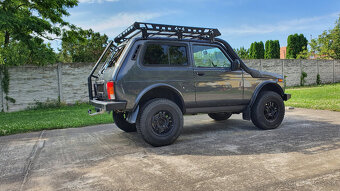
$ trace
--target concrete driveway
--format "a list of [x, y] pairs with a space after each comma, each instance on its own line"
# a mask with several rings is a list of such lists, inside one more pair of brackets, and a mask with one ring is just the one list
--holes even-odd
[[0, 190], [340, 190], [340, 112], [335, 112], [300, 109], [296, 109], [287, 111], [285, 120], [279, 129], [267, 131], [260, 130], [254, 127], [251, 122], [241, 120], [241, 115], [234, 115], [230, 120], [223, 122], [215, 122], [206, 115], [186, 116], [183, 133], [173, 145], [157, 148], [152, 147], [142, 141], [136, 133], [125, 133], [110, 125], [102, 125], [72, 129], [54, 130], [0, 137]]

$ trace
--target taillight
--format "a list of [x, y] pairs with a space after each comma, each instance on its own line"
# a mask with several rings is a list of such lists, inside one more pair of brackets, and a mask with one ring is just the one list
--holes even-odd
[[106, 88], [107, 86], [107, 91], [108, 99], [115, 99], [114, 90], [114, 82], [110, 82], [112, 81], [108, 82], [107, 81]]

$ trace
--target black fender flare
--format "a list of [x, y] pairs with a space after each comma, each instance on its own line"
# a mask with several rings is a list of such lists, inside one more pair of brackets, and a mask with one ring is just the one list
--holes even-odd
[[251, 109], [256, 100], [258, 95], [265, 86], [270, 85], [274, 85], [275, 89], [278, 91], [276, 91], [284, 100], [284, 91], [280, 85], [278, 85], [276, 81], [272, 81], [272, 80], [270, 81], [266, 81], [259, 84], [256, 88], [252, 96], [248, 105], [244, 111], [243, 112], [243, 119], [248, 120], [250, 120], [250, 117]]
[[140, 101], [143, 97], [146, 94], [156, 88], [166, 88], [175, 93], [180, 99], [182, 107], [181, 109], [184, 114], [185, 112], [185, 107], [182, 93], [177, 89], [175, 87], [165, 83], [158, 83], [149, 86], [143, 89], [138, 95], [135, 100], [135, 102], [132, 110], [133, 111], [128, 114], [127, 121], [131, 123], [135, 123], [139, 112], [139, 107]]

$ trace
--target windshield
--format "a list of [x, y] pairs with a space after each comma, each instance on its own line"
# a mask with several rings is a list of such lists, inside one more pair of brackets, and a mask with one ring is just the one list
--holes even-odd
[[110, 67], [114, 67], [117, 61], [121, 55], [125, 47], [125, 44], [118, 46], [119, 47], [115, 46], [111, 41], [108, 45], [108, 46], [103, 53], [101, 58], [97, 61], [99, 67], [100, 66], [101, 66], [100, 71], [99, 69], [98, 75], [102, 74], [106, 69]]

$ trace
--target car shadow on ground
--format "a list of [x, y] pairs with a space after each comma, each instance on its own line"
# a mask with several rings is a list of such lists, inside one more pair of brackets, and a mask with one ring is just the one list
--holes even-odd
[[285, 120], [281, 126], [277, 129], [271, 130], [261, 130], [255, 127], [251, 122], [238, 119], [232, 119], [221, 122], [216, 122], [212, 120], [201, 124], [197, 123], [191, 125], [185, 124], [184, 128], [180, 137], [174, 144], [168, 146], [158, 147], [153, 147], [144, 142], [137, 133], [129, 134], [122, 134], [122, 136], [128, 136], [130, 140], [134, 141], [134, 146], [143, 148], [148, 152], [164, 155], [212, 155], [216, 156], [233, 155], [269, 154], [274, 153], [299, 152], [306, 154], [315, 154], [319, 152], [336, 149], [340, 148], [340, 126], [326, 121], [315, 121], [303, 119], [296, 117], [290, 117], [289, 120]]

